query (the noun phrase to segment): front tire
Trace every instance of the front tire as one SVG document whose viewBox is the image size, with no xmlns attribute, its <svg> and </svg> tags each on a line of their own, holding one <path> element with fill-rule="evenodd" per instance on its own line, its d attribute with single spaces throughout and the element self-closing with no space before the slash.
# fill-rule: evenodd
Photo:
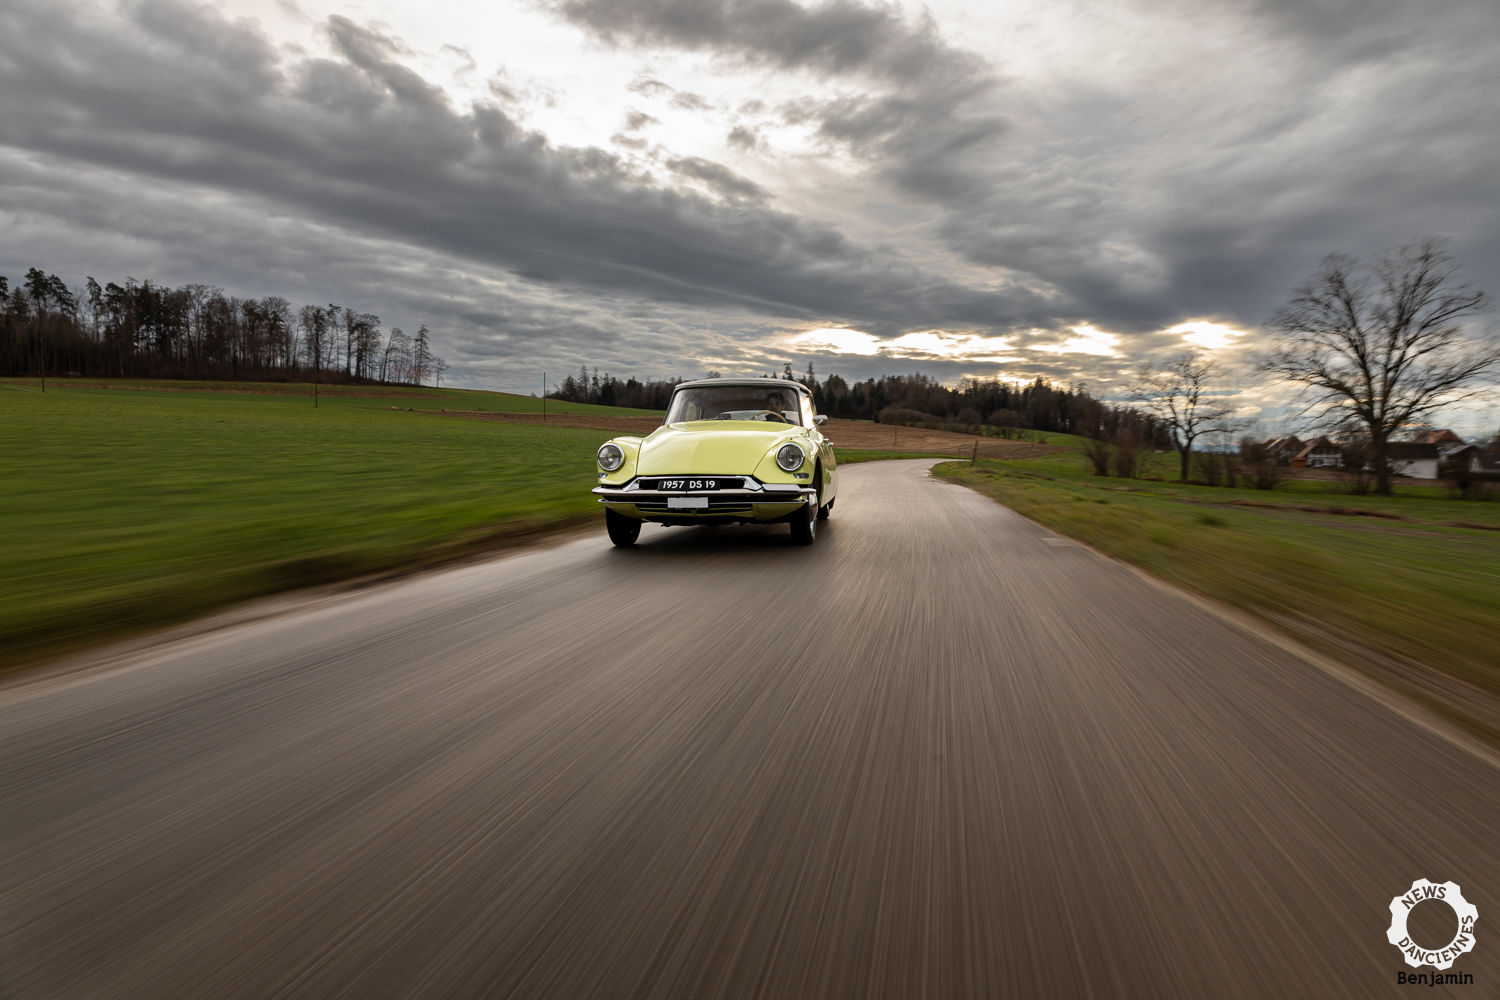
<svg viewBox="0 0 1500 1000">
<path fill-rule="evenodd" d="M 610 539 L 615 546 L 622 547 L 629 547 L 635 544 L 639 536 L 642 524 L 640 520 L 618 513 L 614 510 L 606 509 L 605 513 L 607 530 Z"/>
<path fill-rule="evenodd" d="M 828 503 L 818 508 L 817 513 L 817 520 L 827 520 L 831 515 L 835 500 L 831 499 Z"/>
<path fill-rule="evenodd" d="M 792 545 L 810 545 L 815 541 L 817 517 L 815 508 L 809 506 L 804 514 L 800 514 L 792 519 L 790 523 Z"/>
</svg>

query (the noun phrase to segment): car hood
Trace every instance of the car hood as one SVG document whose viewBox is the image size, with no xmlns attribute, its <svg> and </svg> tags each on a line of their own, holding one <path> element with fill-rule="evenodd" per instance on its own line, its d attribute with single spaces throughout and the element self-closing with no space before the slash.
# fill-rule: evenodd
<svg viewBox="0 0 1500 1000">
<path fill-rule="evenodd" d="M 638 475 L 722 474 L 753 474 L 767 453 L 783 441 L 802 437 L 806 431 L 798 426 L 769 427 L 746 421 L 697 421 L 663 426 L 645 438 L 641 443 L 637 471 Z"/>
</svg>

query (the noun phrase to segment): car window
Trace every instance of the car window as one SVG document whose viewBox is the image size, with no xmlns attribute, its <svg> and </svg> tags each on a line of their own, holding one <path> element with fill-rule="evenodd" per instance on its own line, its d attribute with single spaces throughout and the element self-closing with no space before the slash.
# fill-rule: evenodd
<svg viewBox="0 0 1500 1000">
<path fill-rule="evenodd" d="M 767 385 L 731 385 L 695 388 L 679 390 L 674 396 L 665 423 L 672 423 L 703 420 L 750 420 L 776 423 L 783 422 L 806 426 L 806 404 L 798 391 L 780 386 L 771 379 Z"/>
</svg>

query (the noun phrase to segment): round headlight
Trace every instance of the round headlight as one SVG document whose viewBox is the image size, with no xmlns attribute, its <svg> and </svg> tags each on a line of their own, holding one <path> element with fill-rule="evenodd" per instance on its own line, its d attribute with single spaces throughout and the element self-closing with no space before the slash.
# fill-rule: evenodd
<svg viewBox="0 0 1500 1000">
<path fill-rule="evenodd" d="M 789 441 L 779 449 L 776 456 L 777 464 L 785 471 L 791 472 L 799 468 L 805 463 L 806 457 L 804 452 L 800 446 Z"/>
<path fill-rule="evenodd" d="M 607 443 L 598 450 L 598 463 L 601 469 L 607 472 L 613 472 L 620 468 L 623 463 L 624 455 L 620 447 L 612 443 Z"/>
</svg>

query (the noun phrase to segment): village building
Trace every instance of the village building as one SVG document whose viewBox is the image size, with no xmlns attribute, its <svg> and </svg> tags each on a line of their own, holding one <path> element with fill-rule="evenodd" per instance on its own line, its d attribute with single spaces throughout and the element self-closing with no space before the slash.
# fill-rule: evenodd
<svg viewBox="0 0 1500 1000">
<path fill-rule="evenodd" d="M 1413 438 L 1413 443 L 1435 445 L 1442 449 L 1454 446 L 1461 446 L 1465 443 L 1462 438 L 1450 429 L 1440 429 L 1421 433 Z"/>
<path fill-rule="evenodd" d="M 1295 436 L 1289 436 L 1273 439 L 1266 443 L 1267 454 L 1276 461 L 1283 462 L 1289 462 L 1301 452 L 1307 445 Z"/>
<path fill-rule="evenodd" d="M 1387 446 L 1387 461 L 1392 475 L 1423 479 L 1439 479 L 1439 467 L 1441 456 L 1438 446 L 1432 443 L 1406 442 L 1390 442 Z"/>
<path fill-rule="evenodd" d="M 1491 447 L 1485 448 L 1474 447 L 1468 455 L 1469 471 L 1473 473 L 1500 476 L 1500 448 Z"/>
<path fill-rule="evenodd" d="M 1305 445 L 1289 462 L 1293 467 L 1320 468 L 1337 468 L 1343 466 L 1343 455 L 1340 446 L 1323 436 Z"/>
</svg>

